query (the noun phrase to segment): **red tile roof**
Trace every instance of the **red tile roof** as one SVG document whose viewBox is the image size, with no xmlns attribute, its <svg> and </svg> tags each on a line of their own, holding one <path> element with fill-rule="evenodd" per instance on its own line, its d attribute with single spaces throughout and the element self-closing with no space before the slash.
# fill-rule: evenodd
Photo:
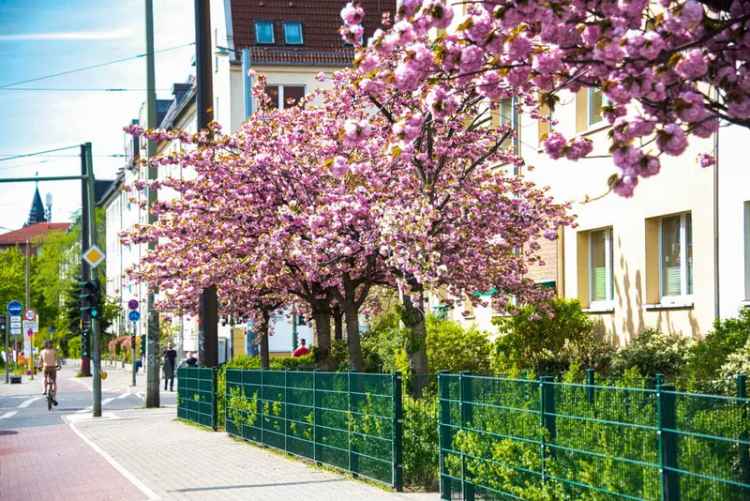
<svg viewBox="0 0 750 501">
<path fill-rule="evenodd" d="M 351 64 L 353 50 L 345 46 L 339 34 L 339 28 L 341 24 L 340 11 L 345 4 L 345 0 L 231 0 L 231 13 L 234 47 L 238 55 L 242 48 L 252 47 L 251 64 L 285 64 L 328 65 L 345 66 Z M 360 0 L 366 14 L 364 22 L 365 40 L 380 26 L 383 12 L 396 13 L 396 0 Z M 303 31 L 303 46 L 289 46 L 284 43 L 283 28 L 283 21 L 298 21 L 302 23 Z M 275 45 L 257 45 L 255 35 L 255 20 L 273 21 Z"/>
<path fill-rule="evenodd" d="M 32 242 L 52 231 L 65 231 L 70 227 L 70 223 L 39 223 L 30 225 L 17 230 L 2 234 L 0 234 L 0 246 L 18 245 L 23 244 L 27 241 Z"/>
</svg>

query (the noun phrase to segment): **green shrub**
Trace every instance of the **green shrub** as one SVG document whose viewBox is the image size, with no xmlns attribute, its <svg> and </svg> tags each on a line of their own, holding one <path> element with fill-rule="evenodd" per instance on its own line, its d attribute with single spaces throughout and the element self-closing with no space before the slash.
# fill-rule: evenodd
<svg viewBox="0 0 750 501">
<path fill-rule="evenodd" d="M 668 377 L 674 377 L 681 374 L 690 361 L 693 341 L 687 337 L 677 334 L 665 334 L 653 329 L 647 329 L 641 333 L 628 344 L 619 350 L 613 359 L 612 370 L 614 374 L 621 374 L 628 369 L 636 369 L 641 375 L 651 377 L 659 373 L 663 374 Z"/>
<path fill-rule="evenodd" d="M 427 354 L 430 371 L 436 373 L 444 371 L 451 372 L 457 372 L 466 371 L 478 374 L 485 374 L 489 372 L 490 366 L 489 357 L 491 345 L 487 334 L 475 328 L 464 329 L 459 323 L 449 320 L 440 320 L 431 315 L 427 317 Z"/>
<path fill-rule="evenodd" d="M 68 352 L 68 356 L 71 358 L 76 359 L 80 358 L 81 354 L 81 335 L 76 335 L 69 340 L 67 344 Z"/>
<path fill-rule="evenodd" d="M 260 360 L 258 356 L 242 355 L 220 366 L 217 373 L 217 384 L 216 388 L 217 394 L 217 427 L 223 428 L 225 424 L 225 408 L 226 378 L 226 372 L 227 368 L 232 368 L 255 369 L 260 368 Z"/>
<path fill-rule="evenodd" d="M 692 356 L 689 371 L 690 376 L 699 380 L 714 379 L 719 376 L 723 366 L 731 354 L 742 350 L 746 345 L 750 336 L 750 308 L 741 310 L 739 317 L 715 322 L 713 330 L 701 341 L 695 344 L 692 350 Z"/>
<path fill-rule="evenodd" d="M 567 370 L 573 361 L 583 366 L 605 371 L 614 350 L 611 343 L 607 341 L 602 328 L 595 329 L 595 325 L 582 310 L 578 301 L 557 298 L 541 305 L 528 305 L 523 307 L 514 316 L 496 318 L 493 322 L 498 328 L 501 335 L 493 346 L 492 361 L 492 368 L 495 373 L 515 373 L 530 371 L 539 374 L 558 374 Z"/>
<path fill-rule="evenodd" d="M 271 359 L 269 365 L 271 370 L 311 370 L 316 368 L 316 354 L 312 352 L 308 354 L 300 357 L 277 357 Z"/>
<path fill-rule="evenodd" d="M 403 450 L 404 482 L 408 485 L 422 488 L 426 490 L 436 490 L 438 482 L 438 463 L 439 457 L 437 427 L 437 397 L 429 397 L 417 400 L 404 394 L 403 401 Z"/>
</svg>

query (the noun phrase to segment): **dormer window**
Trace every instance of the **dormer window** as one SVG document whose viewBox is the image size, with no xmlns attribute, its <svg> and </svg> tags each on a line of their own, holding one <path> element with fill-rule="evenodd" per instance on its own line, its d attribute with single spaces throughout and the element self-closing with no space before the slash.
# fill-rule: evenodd
<svg viewBox="0 0 750 501">
<path fill-rule="evenodd" d="M 256 42 L 259 44 L 274 44 L 275 42 L 273 24 L 271 21 L 255 21 L 255 28 Z"/>
<path fill-rule="evenodd" d="M 288 45 L 302 45 L 303 43 L 302 25 L 301 22 L 293 21 L 285 21 L 283 24 L 284 35 L 285 39 L 285 43 Z"/>
</svg>

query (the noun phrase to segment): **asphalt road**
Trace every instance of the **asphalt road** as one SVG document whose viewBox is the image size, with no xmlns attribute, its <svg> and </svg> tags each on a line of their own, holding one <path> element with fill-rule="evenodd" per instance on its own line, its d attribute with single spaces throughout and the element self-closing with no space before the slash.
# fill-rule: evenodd
<svg viewBox="0 0 750 501">
<path fill-rule="evenodd" d="M 92 419 L 92 403 L 91 378 L 76 378 L 77 367 L 65 367 L 58 375 L 58 406 L 48 410 L 46 398 L 42 394 L 42 379 L 38 377 L 19 385 L 0 384 L 0 498 L 4 501 L 22 501 L 40 497 L 48 501 L 89 500 L 112 501 L 145 499 L 141 491 L 91 445 L 75 427 L 74 423 Z M 142 408 L 144 404 L 144 376 L 140 375 L 137 387 L 130 386 L 130 373 L 120 369 L 110 369 L 108 378 L 102 382 L 102 402 L 103 416 L 96 421 L 116 417 L 118 411 Z M 161 406 L 175 406 L 176 393 L 161 392 Z"/>
<path fill-rule="evenodd" d="M 91 378 L 75 378 L 76 367 L 64 367 L 57 377 L 58 390 L 57 395 L 58 406 L 48 412 L 46 398 L 42 394 L 42 379 L 38 377 L 21 385 L 7 385 L 0 382 L 0 430 L 64 424 L 63 416 L 74 414 L 90 414 L 92 403 Z M 139 374 L 137 387 L 130 386 L 130 373 L 117 369 L 110 369 L 108 379 L 102 382 L 102 412 L 115 412 L 119 410 L 140 408 L 144 406 L 144 376 Z M 176 402 L 176 392 L 162 392 L 160 398 L 162 406 L 174 406 Z"/>
</svg>

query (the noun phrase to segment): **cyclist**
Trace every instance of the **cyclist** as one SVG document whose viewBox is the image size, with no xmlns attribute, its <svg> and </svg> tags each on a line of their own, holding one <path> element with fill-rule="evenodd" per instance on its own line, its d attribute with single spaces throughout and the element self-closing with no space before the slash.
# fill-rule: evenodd
<svg viewBox="0 0 750 501">
<path fill-rule="evenodd" d="M 42 368 L 44 375 L 44 392 L 45 396 L 49 391 L 52 398 L 52 402 L 56 407 L 58 404 L 54 397 L 56 393 L 56 373 L 59 366 L 56 350 L 54 349 L 51 341 L 47 340 L 44 344 L 44 349 L 40 352 L 39 359 L 39 364 Z"/>
</svg>

